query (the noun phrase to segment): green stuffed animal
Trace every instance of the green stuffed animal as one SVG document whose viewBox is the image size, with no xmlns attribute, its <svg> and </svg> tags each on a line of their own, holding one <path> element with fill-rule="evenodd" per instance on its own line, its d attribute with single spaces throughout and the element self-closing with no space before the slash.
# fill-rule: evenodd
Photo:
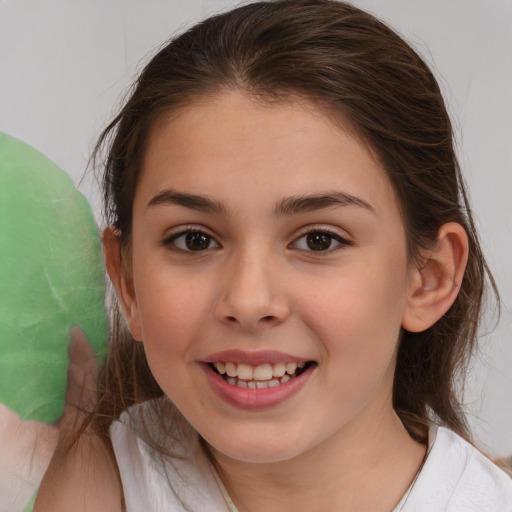
<svg viewBox="0 0 512 512">
<path fill-rule="evenodd" d="M 55 423 L 63 412 L 67 376 L 69 333 L 71 327 L 76 325 L 83 329 L 100 359 L 106 348 L 107 324 L 104 306 L 104 270 L 97 227 L 87 200 L 76 189 L 68 175 L 40 153 L 17 139 L 0 133 L 0 406 L 0 425 L 10 425 L 16 418 L 27 425 Z M 23 467 L 22 461 L 2 457 L 0 464 L 0 502 L 2 510 L 15 510 L 21 500 L 26 505 L 35 489 L 27 489 L 16 480 L 26 478 L 11 471 L 10 467 Z M 13 449 L 17 442 L 24 442 L 14 434 L 20 428 L 0 429 L 0 453 L 7 453 L 2 447 L 9 447 L 9 454 L 18 453 L 21 458 L 26 451 Z M 26 467 L 30 467 L 31 460 L 26 460 Z"/>
</svg>

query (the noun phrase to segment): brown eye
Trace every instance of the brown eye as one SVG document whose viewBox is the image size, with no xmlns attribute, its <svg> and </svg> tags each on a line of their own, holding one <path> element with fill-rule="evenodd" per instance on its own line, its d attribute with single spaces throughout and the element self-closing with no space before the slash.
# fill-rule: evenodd
<svg viewBox="0 0 512 512">
<path fill-rule="evenodd" d="M 323 251 L 328 250 L 331 246 L 333 239 L 329 234 L 323 233 L 309 233 L 306 237 L 306 242 L 309 249 L 313 251 Z"/>
<path fill-rule="evenodd" d="M 204 232 L 196 231 L 186 231 L 178 234 L 170 238 L 166 243 L 166 245 L 170 245 L 179 250 L 189 252 L 197 252 L 220 247 L 218 243 L 210 236 Z"/>
<path fill-rule="evenodd" d="M 327 231 L 322 231 L 311 231 L 302 235 L 292 244 L 293 248 L 303 251 L 324 252 L 329 253 L 337 249 L 352 245 L 352 242 L 345 239 L 336 233 Z"/>
<path fill-rule="evenodd" d="M 188 233 L 185 238 L 185 243 L 188 249 L 193 251 L 197 251 L 204 250 L 208 248 L 210 244 L 211 238 L 203 233 Z"/>
</svg>

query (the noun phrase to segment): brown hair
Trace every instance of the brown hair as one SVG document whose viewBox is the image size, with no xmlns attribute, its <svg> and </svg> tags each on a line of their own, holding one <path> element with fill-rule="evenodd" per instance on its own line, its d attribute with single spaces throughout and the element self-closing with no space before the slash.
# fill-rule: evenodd
<svg viewBox="0 0 512 512">
<path fill-rule="evenodd" d="M 403 332 L 400 343 L 394 385 L 394 408 L 413 438 L 424 441 L 424 427 L 433 418 L 467 438 L 471 438 L 457 390 L 474 347 L 481 312 L 486 274 L 497 297 L 496 287 L 481 252 L 453 145 L 452 128 L 437 82 L 426 64 L 395 32 L 372 16 L 346 3 L 328 0 L 281 0 L 253 3 L 207 19 L 165 45 L 143 70 L 125 106 L 103 133 L 98 143 L 96 157 L 106 144 L 109 148 L 103 176 L 106 219 L 119 231 L 123 246 L 129 249 L 134 195 L 149 132 L 157 119 L 169 112 L 224 89 L 238 89 L 259 100 L 278 101 L 294 95 L 322 105 L 353 127 L 381 161 L 395 190 L 403 215 L 411 261 L 419 265 L 418 249 L 434 245 L 440 225 L 453 221 L 462 225 L 469 236 L 469 262 L 458 298 L 446 315 L 430 328 L 420 333 Z M 93 419 L 95 426 L 106 435 L 108 426 L 130 405 L 164 395 L 148 368 L 142 344 L 131 339 L 117 308 L 114 313 L 110 353 L 100 376 L 98 406 Z"/>
</svg>

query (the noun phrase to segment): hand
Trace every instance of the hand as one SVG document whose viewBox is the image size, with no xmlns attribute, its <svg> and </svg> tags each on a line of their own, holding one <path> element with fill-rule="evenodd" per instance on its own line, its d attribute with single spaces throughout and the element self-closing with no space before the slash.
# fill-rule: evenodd
<svg viewBox="0 0 512 512">
<path fill-rule="evenodd" d="M 24 421 L 16 413 L 0 403 L 0 503 L 2 512 L 18 512 L 23 510 L 37 489 L 49 464 L 58 441 L 59 432 L 56 427 L 35 421 Z"/>
<path fill-rule="evenodd" d="M 75 327 L 70 332 L 71 340 L 69 352 L 71 361 L 68 371 L 68 386 L 64 413 L 58 423 L 59 439 L 56 449 L 40 488 L 34 507 L 34 512 L 96 512 L 100 510 L 104 512 L 120 512 L 122 490 L 118 470 L 112 454 L 103 441 L 91 428 L 87 428 L 77 441 L 77 435 L 87 414 L 93 410 L 96 402 L 96 386 L 97 362 L 83 331 Z"/>
<path fill-rule="evenodd" d="M 74 435 L 86 417 L 94 408 L 96 404 L 96 392 L 97 362 L 92 349 L 83 331 L 77 327 L 73 327 L 70 331 L 70 338 L 69 353 L 70 363 L 68 367 L 68 385 L 66 393 L 66 402 L 63 415 L 56 424 L 61 434 L 61 438 L 64 437 L 74 438 Z"/>
</svg>

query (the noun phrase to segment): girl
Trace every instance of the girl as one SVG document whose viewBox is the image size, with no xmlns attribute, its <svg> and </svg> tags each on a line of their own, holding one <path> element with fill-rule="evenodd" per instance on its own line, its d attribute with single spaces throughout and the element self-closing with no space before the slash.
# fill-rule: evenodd
<svg viewBox="0 0 512 512">
<path fill-rule="evenodd" d="M 105 211 L 110 224 L 103 237 L 107 267 L 123 313 L 115 312 L 109 359 L 100 373 L 97 404 L 78 443 L 55 459 L 39 497 L 38 510 L 217 511 L 505 511 L 512 510 L 512 481 L 469 443 L 471 439 L 457 391 L 457 376 L 462 375 L 475 343 L 486 276 L 495 290 L 478 242 L 453 146 L 451 126 L 436 80 L 417 54 L 387 26 L 351 5 L 327 0 L 281 1 L 250 4 L 204 21 L 165 46 L 144 69 L 128 102 L 102 136 L 98 147 L 110 144 L 104 175 Z"/>
</svg>

